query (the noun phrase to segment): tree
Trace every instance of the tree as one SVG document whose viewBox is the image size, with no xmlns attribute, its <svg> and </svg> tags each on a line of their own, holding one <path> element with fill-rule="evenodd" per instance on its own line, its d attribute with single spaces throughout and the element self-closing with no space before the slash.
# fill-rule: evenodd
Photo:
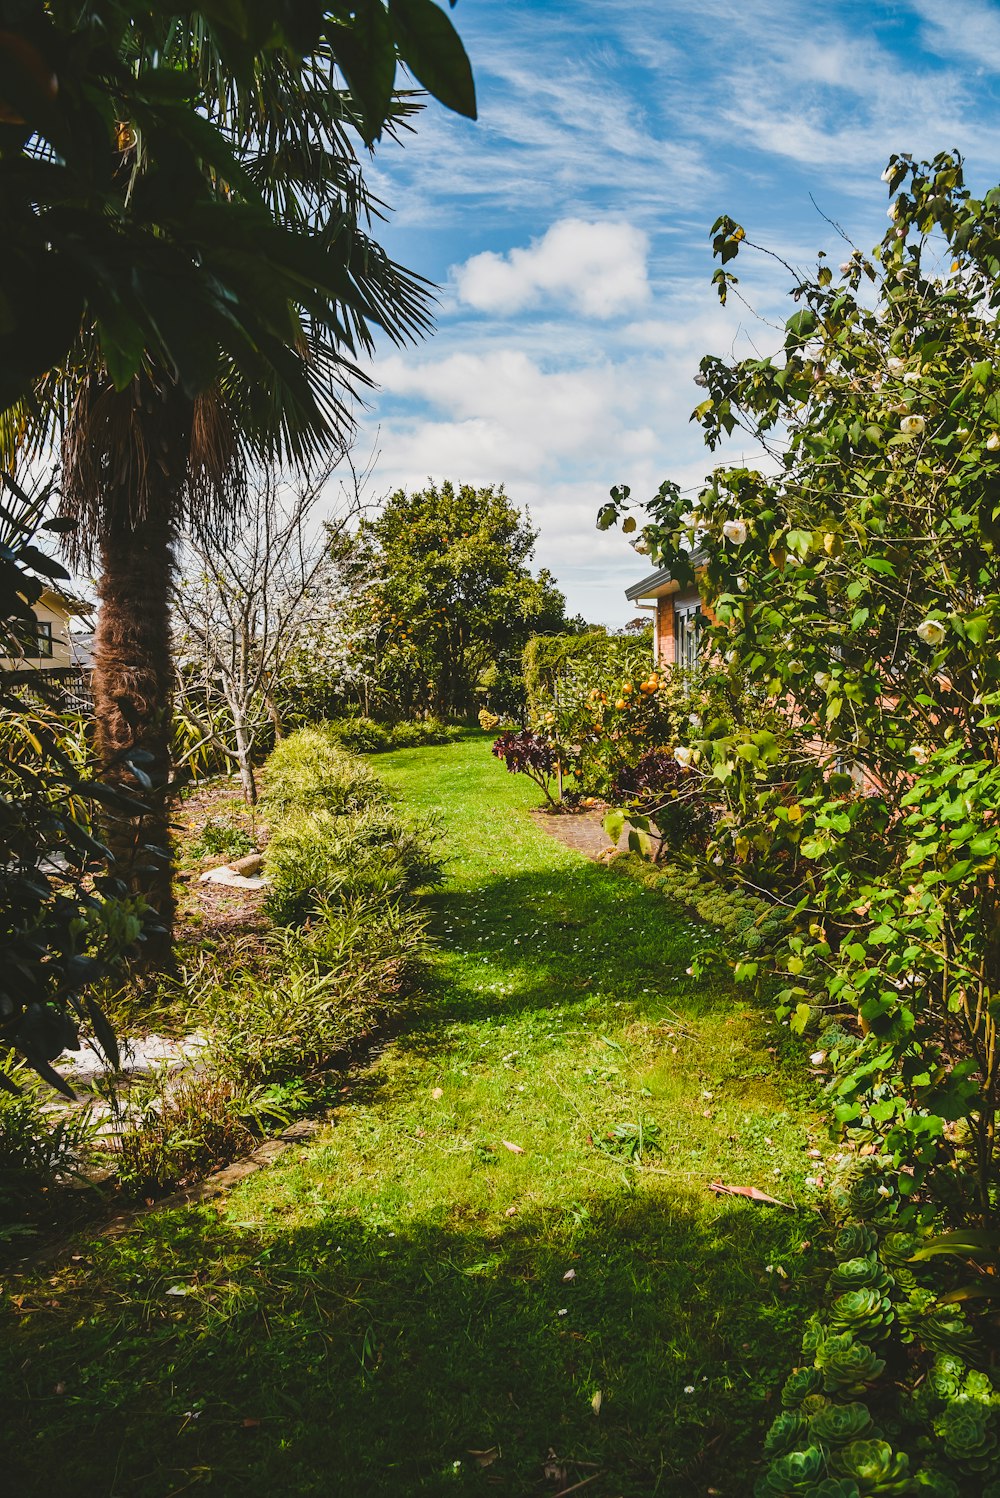
<svg viewBox="0 0 1000 1498">
<path fill-rule="evenodd" d="M 401 490 L 393 494 L 376 520 L 362 523 L 358 556 L 359 613 L 373 628 L 381 689 L 405 709 L 467 715 L 476 707 L 475 689 L 481 673 L 491 665 L 513 661 L 518 668 L 523 647 L 531 635 L 565 627 L 565 601 L 546 568 L 533 577 L 529 567 L 537 534 L 526 515 L 509 501 L 502 486 L 477 488 L 445 482 L 411 494 Z"/>
<path fill-rule="evenodd" d="M 270 730 L 280 731 L 276 698 L 287 661 L 313 634 L 329 633 L 336 614 L 334 551 L 353 510 L 346 506 L 333 522 L 320 516 L 333 468 L 312 475 L 288 477 L 273 467 L 254 476 L 238 532 L 223 549 L 203 543 L 195 534 L 184 538 L 173 593 L 179 697 L 193 717 L 205 725 L 205 738 L 237 765 L 248 804 L 257 803 L 254 763 L 263 736 Z"/>
<path fill-rule="evenodd" d="M 417 336 L 429 327 L 427 288 L 387 258 L 364 230 L 372 209 L 350 132 L 369 143 L 410 108 L 392 97 L 397 57 L 451 107 L 476 112 L 467 59 L 444 13 L 430 0 L 371 0 L 361 8 L 288 6 L 276 23 L 272 9 L 252 2 L 135 19 L 113 0 L 93 0 L 82 8 L 24 1 L 20 29 L 0 44 L 0 187 L 13 206 L 3 290 L 20 278 L 28 295 L 9 303 L 50 301 L 59 316 L 39 319 L 41 352 L 14 364 L 1 436 L 8 458 L 61 438 L 63 513 L 74 521 L 75 557 L 97 560 L 101 576 L 95 679 L 98 752 L 107 778 L 130 787 L 140 775 L 150 808 L 143 819 L 111 817 L 106 834 L 120 866 L 158 910 L 168 950 L 172 908 L 167 811 L 171 674 L 168 601 L 171 548 L 182 523 L 220 540 L 245 497 L 247 468 L 274 457 L 307 466 L 341 443 L 351 424 L 347 396 L 363 380 L 353 356 L 370 348 L 375 324 L 397 339 Z M 336 86 L 339 69 L 352 91 Z"/>
<path fill-rule="evenodd" d="M 966 188 L 961 160 L 942 154 L 929 164 L 893 156 L 887 170 L 891 227 L 871 257 L 851 247 L 838 273 L 824 263 L 798 280 L 781 352 L 769 358 L 701 361 L 706 397 L 696 411 L 710 446 L 739 425 L 772 451 L 770 469 L 719 468 L 690 506 L 668 482 L 651 501 L 645 534 L 653 557 L 683 579 L 693 575 L 693 546 L 706 561 L 699 583 L 719 622 L 706 632 L 707 646 L 758 698 L 784 710 L 784 733 L 698 731 L 684 748 L 729 807 L 706 868 L 734 885 L 769 889 L 788 926 L 769 967 L 783 975 L 782 1011 L 800 1033 L 834 1019 L 857 1021 L 849 1036 L 831 1029 L 838 1119 L 907 1167 L 898 1182 L 904 1200 L 922 1189 L 952 1216 L 994 1217 L 998 1197 L 997 1105 L 1000 1100 L 1000 907 L 996 878 L 1000 849 L 1000 334 L 1000 187 L 976 200 Z M 742 228 L 726 217 L 713 229 L 722 297 L 735 278 L 725 266 L 750 246 Z M 600 519 L 605 524 L 629 506 L 626 490 L 615 490 Z M 755 979 L 765 968 L 747 952 L 736 972 Z"/>
</svg>

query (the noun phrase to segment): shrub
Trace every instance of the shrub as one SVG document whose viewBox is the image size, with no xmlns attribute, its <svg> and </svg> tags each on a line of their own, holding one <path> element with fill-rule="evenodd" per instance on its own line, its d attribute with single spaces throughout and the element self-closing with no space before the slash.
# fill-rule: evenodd
<svg viewBox="0 0 1000 1498">
<path fill-rule="evenodd" d="M 237 974 L 205 997 L 212 1016 L 213 1056 L 224 1073 L 252 1082 L 277 1082 L 317 1072 L 380 1021 L 399 998 L 426 940 L 422 916 L 382 898 L 351 902 L 345 907 L 319 906 L 314 925 L 296 937 L 289 961 L 282 961 L 280 980 L 269 980 L 250 973 Z"/>
<path fill-rule="evenodd" d="M 550 790 L 552 777 L 557 773 L 559 759 L 558 752 L 554 744 L 529 729 L 503 732 L 495 741 L 492 747 L 492 755 L 503 760 L 509 773 L 523 773 L 540 786 L 550 804 L 556 804 Z"/>
<path fill-rule="evenodd" d="M 133 1083 L 119 1102 L 115 1139 L 118 1181 L 125 1191 L 144 1197 L 154 1196 L 194 1181 L 211 1168 L 229 1162 L 253 1146 L 262 1132 L 260 1112 L 265 1111 L 273 1118 L 274 1105 L 262 1110 L 257 1096 L 234 1078 L 210 1068 L 199 1067 L 177 1076 L 163 1071 Z"/>
<path fill-rule="evenodd" d="M 611 779 L 609 798 L 612 804 L 652 820 L 664 844 L 670 847 L 685 845 L 701 849 L 710 837 L 716 821 L 716 811 L 706 794 L 705 783 L 680 765 L 670 750 L 654 749 L 643 754 L 635 766 L 621 765 Z"/>
<path fill-rule="evenodd" d="M 391 731 L 393 747 L 412 747 L 438 745 L 454 742 L 460 737 L 462 729 L 458 726 L 448 724 L 435 716 L 410 722 L 398 723 Z"/>
<path fill-rule="evenodd" d="M 422 725 L 416 722 L 404 722 L 394 726 L 391 732 L 391 743 L 393 748 L 405 748 L 422 746 L 431 741 L 422 733 Z"/>
<path fill-rule="evenodd" d="M 31 1069 L 8 1052 L 0 1062 L 0 1214 L 7 1215 L 10 1208 L 78 1171 L 92 1143 L 95 1127 L 88 1113 L 57 1119 L 43 1110 L 43 1099 L 48 1095 Z M 17 1092 L 7 1091 L 8 1087 L 18 1088 Z"/>
<path fill-rule="evenodd" d="M 321 901 L 345 902 L 360 896 L 381 895 L 391 899 L 440 883 L 441 867 L 429 848 L 429 827 L 408 823 L 384 806 L 375 805 L 360 813 L 335 816 L 324 810 L 291 813 L 273 830 L 265 855 L 265 868 L 271 882 L 266 906 L 271 917 L 282 923 L 304 922 Z"/>
<path fill-rule="evenodd" d="M 338 719 L 322 725 L 324 731 L 346 749 L 354 753 L 376 753 L 385 751 L 391 747 L 392 737 L 387 729 L 370 718 L 361 717 L 354 719 Z"/>
<path fill-rule="evenodd" d="M 223 819 L 213 818 L 206 822 L 195 842 L 191 845 L 190 856 L 197 861 L 210 857 L 222 855 L 229 859 L 238 858 L 254 851 L 254 842 L 245 830 Z"/>
<path fill-rule="evenodd" d="M 373 806 L 384 806 L 387 799 L 378 777 L 368 766 L 345 752 L 328 726 L 300 729 L 278 743 L 266 763 L 264 804 L 269 813 L 320 810 L 334 815 L 357 812 Z"/>
</svg>

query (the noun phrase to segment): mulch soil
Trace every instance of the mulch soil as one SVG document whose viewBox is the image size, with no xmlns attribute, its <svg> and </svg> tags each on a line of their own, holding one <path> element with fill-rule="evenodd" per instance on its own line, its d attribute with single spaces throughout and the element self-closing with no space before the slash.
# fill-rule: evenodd
<svg viewBox="0 0 1000 1498">
<path fill-rule="evenodd" d="M 602 806 L 583 810 L 553 813 L 544 808 L 532 810 L 531 815 L 537 826 L 562 843 L 595 861 L 610 850 L 612 845 L 603 827 L 603 820 L 608 807 Z M 623 833 L 623 842 L 627 849 L 627 833 Z"/>
</svg>

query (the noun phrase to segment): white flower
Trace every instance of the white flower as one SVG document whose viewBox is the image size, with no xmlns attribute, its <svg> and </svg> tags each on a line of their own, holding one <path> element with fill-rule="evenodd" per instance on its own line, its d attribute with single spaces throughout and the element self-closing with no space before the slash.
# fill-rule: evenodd
<svg viewBox="0 0 1000 1498">
<path fill-rule="evenodd" d="M 922 765 L 926 764 L 929 757 L 929 750 L 927 746 L 923 744 L 913 744 L 910 751 L 913 759 L 918 765 Z"/>
<path fill-rule="evenodd" d="M 919 383 L 921 377 L 917 371 L 908 371 L 902 375 L 903 383 L 912 384 Z"/>
<path fill-rule="evenodd" d="M 635 552 L 640 555 L 648 555 L 650 551 L 649 543 L 642 537 L 630 543 Z"/>
<path fill-rule="evenodd" d="M 692 750 L 685 746 L 679 745 L 674 748 L 673 755 L 675 762 L 684 768 L 690 766 L 693 757 Z"/>
<path fill-rule="evenodd" d="M 887 216 L 891 221 L 895 221 L 898 216 L 898 204 L 894 201 L 887 210 Z"/>
<path fill-rule="evenodd" d="M 957 428 L 956 435 L 962 442 L 967 441 L 971 434 L 970 429 L 966 427 Z"/>
<path fill-rule="evenodd" d="M 703 720 L 700 714 L 694 712 L 688 715 L 688 722 L 694 729 L 700 729 L 703 725 Z"/>
<path fill-rule="evenodd" d="M 828 673 L 817 671 L 814 675 L 814 682 L 817 687 L 824 690 L 830 681 L 830 677 Z"/>
<path fill-rule="evenodd" d="M 695 1393 L 695 1386 L 689 1385 L 684 1387 L 684 1393 L 689 1395 Z"/>
<path fill-rule="evenodd" d="M 737 586 L 739 591 L 745 593 L 748 587 L 747 581 L 744 576 L 740 575 L 737 579 Z"/>
<path fill-rule="evenodd" d="M 991 434 L 986 443 L 986 448 L 990 451 L 995 451 L 1000 449 L 1000 434 L 995 432 Z"/>
<path fill-rule="evenodd" d="M 895 169 L 892 165 L 888 165 L 881 175 L 881 180 L 887 183 L 891 181 L 894 174 Z"/>
<path fill-rule="evenodd" d="M 850 273 L 853 268 L 852 262 L 845 262 L 841 264 L 839 268 L 842 274 L 846 275 Z"/>
<path fill-rule="evenodd" d="M 721 854 L 716 854 L 712 861 L 714 865 L 719 866 L 723 865 L 724 860 Z"/>
<path fill-rule="evenodd" d="M 748 529 L 744 520 L 727 520 L 722 527 L 722 533 L 725 539 L 737 546 L 742 546 L 747 539 Z"/>
<path fill-rule="evenodd" d="M 877 1193 L 884 1198 L 889 1198 L 892 1194 L 891 1189 L 883 1184 L 877 1188 Z"/>
<path fill-rule="evenodd" d="M 905 360 L 896 356 L 890 356 L 887 361 L 887 367 L 890 372 L 896 374 L 901 373 L 905 368 Z"/>
<path fill-rule="evenodd" d="M 921 641 L 929 645 L 935 646 L 939 645 L 944 641 L 946 633 L 945 628 L 941 622 L 933 619 L 925 619 L 916 629 L 916 634 Z"/>
<path fill-rule="evenodd" d="M 902 418 L 900 422 L 900 429 L 903 434 L 912 436 L 919 435 L 924 431 L 926 424 L 925 418 L 918 415 L 909 415 Z"/>
<path fill-rule="evenodd" d="M 810 1057 L 811 1064 L 815 1066 L 820 1066 L 824 1061 L 826 1057 L 826 1052 L 822 1050 L 817 1051 L 812 1053 Z"/>
</svg>

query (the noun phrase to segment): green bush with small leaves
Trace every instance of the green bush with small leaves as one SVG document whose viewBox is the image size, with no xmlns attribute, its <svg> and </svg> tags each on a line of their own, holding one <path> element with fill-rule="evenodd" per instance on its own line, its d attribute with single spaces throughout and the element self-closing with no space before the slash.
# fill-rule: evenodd
<svg viewBox="0 0 1000 1498">
<path fill-rule="evenodd" d="M 326 726 L 300 729 L 278 742 L 265 764 L 263 809 L 273 824 L 287 813 L 321 811 L 333 815 L 362 812 L 373 806 L 387 806 L 387 797 L 378 776 L 362 761 L 347 752 Z"/>
</svg>

